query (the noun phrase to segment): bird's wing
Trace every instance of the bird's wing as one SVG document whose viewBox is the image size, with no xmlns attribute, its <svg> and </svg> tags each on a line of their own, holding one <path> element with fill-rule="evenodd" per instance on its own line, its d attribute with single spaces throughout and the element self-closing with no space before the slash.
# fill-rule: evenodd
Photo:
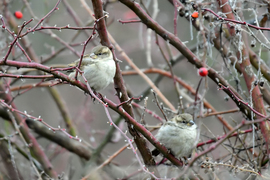
<svg viewBox="0 0 270 180">
<path fill-rule="evenodd" d="M 80 70 L 84 70 L 81 68 L 86 65 L 92 65 L 96 63 L 97 61 L 97 60 L 90 58 L 89 55 L 85 55 L 83 58 L 82 62 L 81 63 Z M 70 67 L 77 66 L 78 66 L 80 61 L 80 59 L 77 60 L 67 65 Z"/>
</svg>

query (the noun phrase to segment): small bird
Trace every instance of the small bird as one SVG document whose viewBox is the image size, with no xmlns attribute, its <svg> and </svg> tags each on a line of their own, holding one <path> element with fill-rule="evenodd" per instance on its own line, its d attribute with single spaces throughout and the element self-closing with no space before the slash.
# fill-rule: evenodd
<svg viewBox="0 0 270 180">
<path fill-rule="evenodd" d="M 176 116 L 162 125 L 155 137 L 158 141 L 168 149 L 169 149 L 174 156 L 178 158 L 187 157 L 192 153 L 192 151 L 197 143 L 198 140 L 197 135 L 197 126 L 193 121 L 193 117 L 189 114 L 185 113 Z M 157 156 L 160 152 L 156 149 L 152 150 L 152 155 Z"/>
<path fill-rule="evenodd" d="M 93 48 L 90 54 L 84 55 L 84 56 L 81 63 L 80 70 L 82 70 L 84 75 L 88 82 L 91 88 L 95 91 L 99 91 L 105 88 L 112 82 L 116 72 L 116 67 L 115 62 L 114 62 L 112 53 L 109 48 L 105 46 L 100 45 Z M 68 65 L 68 66 L 72 67 L 73 66 L 78 66 L 80 59 L 79 59 Z M 76 73 L 76 72 L 75 68 L 69 75 L 70 78 L 74 78 Z M 82 76 L 78 73 L 77 77 L 79 81 L 84 82 L 85 82 Z"/>
</svg>

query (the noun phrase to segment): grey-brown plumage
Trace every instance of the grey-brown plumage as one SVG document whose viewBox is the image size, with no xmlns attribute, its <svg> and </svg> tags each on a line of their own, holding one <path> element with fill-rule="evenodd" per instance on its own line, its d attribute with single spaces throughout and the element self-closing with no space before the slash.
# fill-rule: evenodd
<svg viewBox="0 0 270 180">
<path fill-rule="evenodd" d="M 112 53 L 108 47 L 99 45 L 93 48 L 90 54 L 84 55 L 83 59 L 82 60 L 80 68 L 84 73 L 83 73 L 89 84 L 92 89 L 96 91 L 99 91 L 105 88 L 112 82 L 115 75 L 116 69 L 115 62 L 114 62 Z M 80 59 L 79 59 L 68 65 L 71 66 L 78 66 Z M 69 78 L 70 77 L 74 78 L 76 72 L 74 71 L 69 74 Z M 81 82 L 85 82 L 83 78 L 80 74 L 78 74 L 78 78 Z"/>
<path fill-rule="evenodd" d="M 197 142 L 197 126 L 193 121 L 193 116 L 189 114 L 185 113 L 176 116 L 162 125 L 155 137 L 161 143 L 168 149 L 178 158 L 184 157 L 188 157 L 192 152 L 192 150 Z M 151 152 L 155 156 L 159 154 L 159 151 L 156 149 Z"/>
</svg>

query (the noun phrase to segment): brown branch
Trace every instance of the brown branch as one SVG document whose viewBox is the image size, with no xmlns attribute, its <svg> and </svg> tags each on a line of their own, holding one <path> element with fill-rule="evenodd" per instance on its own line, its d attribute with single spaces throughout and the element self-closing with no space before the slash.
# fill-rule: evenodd
<svg viewBox="0 0 270 180">
<path fill-rule="evenodd" d="M 138 132 L 135 128 L 131 127 L 131 123 L 128 123 L 128 126 L 130 134 L 134 137 L 134 140 L 143 158 L 144 162 L 147 166 L 151 166 L 155 165 L 155 161 L 152 157 L 151 153 L 147 147 L 146 142 L 144 139 Z M 116 64 L 116 73 L 114 78 L 115 88 L 117 92 L 119 98 L 121 102 L 124 102 L 129 100 L 129 98 L 127 92 L 125 88 L 124 83 L 122 76 L 120 67 L 116 60 L 117 58 L 115 57 L 114 50 L 112 50 Z M 99 34 L 101 40 L 101 44 L 112 48 L 107 32 L 106 24 L 104 19 L 101 19 L 101 20 L 97 22 L 97 30 Z M 93 7 L 96 19 L 103 17 L 103 13 L 102 2 L 101 0 L 92 0 Z M 133 112 L 132 107 L 127 104 L 123 104 L 123 108 L 131 117 L 135 117 Z"/>
</svg>

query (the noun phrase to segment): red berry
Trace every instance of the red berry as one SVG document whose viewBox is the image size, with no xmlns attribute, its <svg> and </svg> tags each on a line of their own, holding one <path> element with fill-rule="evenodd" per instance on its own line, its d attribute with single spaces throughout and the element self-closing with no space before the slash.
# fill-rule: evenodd
<svg viewBox="0 0 270 180">
<path fill-rule="evenodd" d="M 194 18 L 198 18 L 199 17 L 199 13 L 198 12 L 194 12 L 191 16 Z"/>
<path fill-rule="evenodd" d="M 21 19 L 23 16 L 22 12 L 20 11 L 16 11 L 14 14 L 14 15 L 17 19 Z"/>
<path fill-rule="evenodd" d="M 203 77 L 208 75 L 208 71 L 207 68 L 203 67 L 199 69 L 198 72 L 200 76 L 204 76 Z"/>
</svg>

